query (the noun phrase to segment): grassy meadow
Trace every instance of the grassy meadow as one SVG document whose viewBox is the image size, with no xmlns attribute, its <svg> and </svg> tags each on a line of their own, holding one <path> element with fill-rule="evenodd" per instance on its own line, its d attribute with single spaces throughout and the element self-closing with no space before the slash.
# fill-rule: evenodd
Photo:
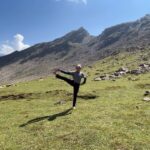
<svg viewBox="0 0 150 150">
<path fill-rule="evenodd" d="M 42 80 L 36 80 L 27 82 L 19 83 L 14 86 L 0 89 L 0 96 L 15 95 L 24 94 L 24 98 L 20 97 L 21 98 L 5 98 L 0 100 L 0 150 L 150 150 L 150 103 L 143 101 L 143 95 L 146 90 L 150 90 L 150 74 L 148 73 L 136 76 L 127 75 L 115 81 L 93 81 L 94 77 L 115 71 L 122 66 L 126 66 L 129 68 L 137 68 L 138 64 L 150 61 L 147 59 L 142 59 L 150 55 L 147 50 L 147 53 L 143 52 L 138 52 L 133 54 L 125 53 L 107 58 L 97 62 L 91 66 L 83 68 L 88 76 L 87 84 L 82 86 L 81 86 L 78 100 L 77 101 L 77 109 L 75 110 L 70 109 L 72 104 L 72 88 L 62 81 L 56 80 L 54 76 L 51 76 Z M 134 79 L 136 81 L 128 80 L 129 77 Z M 62 104 L 59 102 L 61 101 L 65 102 Z"/>
</svg>

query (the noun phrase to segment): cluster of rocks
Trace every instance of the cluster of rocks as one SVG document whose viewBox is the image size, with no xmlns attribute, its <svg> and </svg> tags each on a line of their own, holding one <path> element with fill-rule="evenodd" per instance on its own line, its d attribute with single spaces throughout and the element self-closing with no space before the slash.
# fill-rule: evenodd
<svg viewBox="0 0 150 150">
<path fill-rule="evenodd" d="M 119 78 L 124 75 L 128 73 L 129 72 L 128 68 L 122 67 L 118 69 L 118 70 L 111 74 L 107 74 L 103 75 L 100 76 L 95 78 L 94 81 L 108 80 L 116 80 L 114 79 Z"/>
<path fill-rule="evenodd" d="M 148 72 L 150 71 L 150 64 L 140 64 L 138 69 L 132 70 L 128 72 L 128 73 L 132 74 L 137 75 Z"/>
<path fill-rule="evenodd" d="M 118 70 L 111 74 L 108 74 L 102 75 L 98 77 L 94 78 L 94 81 L 109 80 L 113 80 L 114 82 L 116 78 L 119 78 L 123 76 L 123 75 L 130 74 L 137 75 L 145 73 L 150 71 L 150 64 L 140 64 L 138 69 L 130 70 L 128 68 L 124 67 L 119 68 Z"/>
</svg>

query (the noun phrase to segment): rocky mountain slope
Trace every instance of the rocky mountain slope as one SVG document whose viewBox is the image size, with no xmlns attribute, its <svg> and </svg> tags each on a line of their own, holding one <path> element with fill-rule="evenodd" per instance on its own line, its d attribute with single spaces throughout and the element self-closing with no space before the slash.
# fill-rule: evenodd
<svg viewBox="0 0 150 150">
<path fill-rule="evenodd" d="M 59 67 L 63 67 L 67 68 L 77 63 L 88 64 L 111 55 L 114 55 L 120 52 L 125 51 L 131 51 L 149 49 L 150 45 L 150 15 L 147 15 L 142 18 L 134 22 L 125 23 L 108 28 L 102 32 L 103 33 L 96 37 L 92 36 L 82 27 L 77 30 L 71 32 L 62 37 L 50 42 L 37 44 L 23 51 L 19 52 L 15 52 L 11 54 L 6 56 L 0 57 L 0 75 L 1 73 L 0 83 L 7 83 L 26 80 L 37 78 L 49 75 L 52 71 L 53 68 Z"/>
<path fill-rule="evenodd" d="M 108 28 L 104 30 L 105 31 L 89 43 L 90 48 L 91 47 L 98 52 L 100 57 L 108 56 L 109 55 L 118 53 L 122 51 L 127 51 L 142 50 L 146 48 L 150 47 L 150 15 L 147 15 L 138 20 L 133 22 L 125 23 Z"/>
</svg>

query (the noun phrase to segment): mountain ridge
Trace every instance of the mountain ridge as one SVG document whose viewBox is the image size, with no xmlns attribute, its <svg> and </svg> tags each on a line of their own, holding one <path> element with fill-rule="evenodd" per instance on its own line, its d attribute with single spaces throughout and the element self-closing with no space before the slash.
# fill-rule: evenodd
<svg viewBox="0 0 150 150">
<path fill-rule="evenodd" d="M 76 30 L 74 30 L 63 36 L 52 41 L 48 42 L 40 43 L 20 52 L 17 51 L 11 54 L 1 57 L 0 58 L 0 72 L 2 76 L 0 83 L 16 82 L 17 81 L 27 80 L 49 75 L 52 71 L 53 68 L 61 67 L 69 68 L 73 65 L 77 63 L 81 63 L 84 65 L 92 63 L 98 60 L 121 52 L 128 51 L 143 50 L 150 47 L 150 15 L 147 15 L 133 22 L 124 23 L 114 26 L 107 28 L 98 36 L 94 36 L 90 35 L 88 31 L 82 27 Z"/>
</svg>

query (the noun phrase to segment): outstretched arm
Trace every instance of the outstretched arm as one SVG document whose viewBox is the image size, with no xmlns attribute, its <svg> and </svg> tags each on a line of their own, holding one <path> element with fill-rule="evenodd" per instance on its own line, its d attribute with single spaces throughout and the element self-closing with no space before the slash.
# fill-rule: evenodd
<svg viewBox="0 0 150 150">
<path fill-rule="evenodd" d="M 73 73 L 69 71 L 64 71 L 60 69 L 58 70 L 63 73 L 68 75 L 72 75 Z"/>
<path fill-rule="evenodd" d="M 86 83 L 87 79 L 85 76 L 84 79 L 82 83 L 80 84 L 83 85 Z"/>
</svg>

